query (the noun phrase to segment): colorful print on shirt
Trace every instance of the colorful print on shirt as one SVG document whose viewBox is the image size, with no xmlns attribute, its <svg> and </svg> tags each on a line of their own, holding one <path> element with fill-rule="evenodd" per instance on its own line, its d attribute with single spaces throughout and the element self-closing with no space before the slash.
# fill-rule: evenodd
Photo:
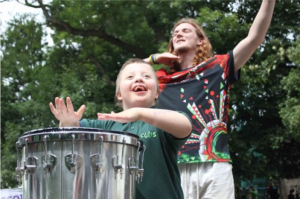
<svg viewBox="0 0 300 199">
<path fill-rule="evenodd" d="M 217 55 L 194 67 L 189 68 L 179 72 L 169 73 L 164 69 L 160 69 L 156 74 L 158 78 L 161 91 L 158 100 L 157 107 L 160 108 L 183 111 L 191 117 L 193 126 L 193 130 L 191 135 L 185 144 L 180 150 L 178 163 L 214 162 L 227 162 L 231 161 L 228 146 L 227 133 L 227 129 L 229 102 L 229 95 L 230 85 L 240 77 L 235 77 L 232 51 L 225 55 Z"/>
</svg>

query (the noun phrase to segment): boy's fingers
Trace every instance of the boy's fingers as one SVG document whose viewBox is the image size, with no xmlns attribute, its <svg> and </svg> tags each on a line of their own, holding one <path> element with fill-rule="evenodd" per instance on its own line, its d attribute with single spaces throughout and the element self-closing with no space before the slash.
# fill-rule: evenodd
<svg viewBox="0 0 300 199">
<path fill-rule="evenodd" d="M 59 103 L 60 107 L 59 105 L 59 110 L 62 112 L 67 112 L 67 108 L 65 103 L 63 99 L 64 98 L 60 98 Z"/>
<path fill-rule="evenodd" d="M 77 112 L 80 117 L 82 116 L 85 110 L 85 105 L 82 105 L 78 110 Z"/>
<path fill-rule="evenodd" d="M 51 101 L 49 104 L 50 109 L 53 114 L 57 114 L 57 110 L 55 109 L 53 104 L 52 103 Z"/>
<path fill-rule="evenodd" d="M 74 112 L 74 108 L 70 97 L 67 97 L 66 99 L 67 107 L 67 111 L 72 112 Z"/>
</svg>

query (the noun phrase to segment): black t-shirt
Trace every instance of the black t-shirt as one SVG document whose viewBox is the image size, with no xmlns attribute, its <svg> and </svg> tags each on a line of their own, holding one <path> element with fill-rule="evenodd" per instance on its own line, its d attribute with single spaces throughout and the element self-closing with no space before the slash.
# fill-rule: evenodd
<svg viewBox="0 0 300 199">
<path fill-rule="evenodd" d="M 156 72 L 158 78 L 161 91 L 158 99 L 157 108 L 161 108 L 182 111 L 192 118 L 193 130 L 191 135 L 185 144 L 180 148 L 178 163 L 185 163 L 208 162 L 227 162 L 231 161 L 228 147 L 227 134 L 227 127 L 229 103 L 229 92 L 232 83 L 239 79 L 239 72 L 234 72 L 234 64 L 232 51 L 224 55 L 217 55 L 203 62 L 197 66 L 173 73 L 169 73 L 166 69 L 161 69 Z"/>
</svg>

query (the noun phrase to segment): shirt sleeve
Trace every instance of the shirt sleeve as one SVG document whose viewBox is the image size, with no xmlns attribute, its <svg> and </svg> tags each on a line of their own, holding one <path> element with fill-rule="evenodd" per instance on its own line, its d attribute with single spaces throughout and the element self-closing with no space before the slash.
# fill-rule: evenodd
<svg viewBox="0 0 300 199">
<path fill-rule="evenodd" d="M 173 135 L 166 132 L 165 131 L 165 135 L 169 138 L 168 139 L 172 140 L 176 146 L 177 150 L 178 149 L 185 144 L 185 143 L 189 137 L 191 133 L 190 131 L 190 133 L 187 137 L 183 138 L 177 138 L 173 136 Z M 191 123 L 192 123 L 191 119 L 186 113 L 181 111 L 176 111 L 184 115 L 188 118 Z"/>
<path fill-rule="evenodd" d="M 87 127 L 96 128 L 103 129 L 104 127 L 104 125 L 102 121 L 98 120 L 82 119 L 83 120 L 79 121 L 80 127 Z"/>
<path fill-rule="evenodd" d="M 234 66 L 234 62 L 233 51 L 230 51 L 229 54 L 228 64 L 229 70 L 228 79 L 230 84 L 232 84 L 239 80 L 240 80 L 240 70 L 242 69 L 240 69 L 237 71 L 235 71 Z"/>
</svg>

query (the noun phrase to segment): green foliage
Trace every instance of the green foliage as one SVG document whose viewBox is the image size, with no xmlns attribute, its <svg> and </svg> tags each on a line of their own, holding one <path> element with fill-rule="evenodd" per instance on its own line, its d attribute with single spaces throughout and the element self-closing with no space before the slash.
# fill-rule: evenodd
<svg viewBox="0 0 300 199">
<path fill-rule="evenodd" d="M 24 94 L 29 92 L 30 88 L 34 87 L 35 82 L 31 83 L 32 74 L 35 73 L 38 64 L 42 59 L 42 51 L 41 38 L 43 34 L 41 25 L 36 25 L 35 22 L 26 18 L 24 18 L 14 21 L 18 25 L 8 29 L 6 37 L 3 39 L 2 44 L 4 46 L 3 57 L 1 65 L 1 88 L 2 92 L 1 99 L 2 104 L 1 105 L 1 146 L 2 160 L 1 164 L 2 176 L 2 180 L 7 183 L 2 186 L 11 186 L 15 184 L 15 178 L 13 162 L 16 162 L 16 154 L 10 153 L 15 150 L 15 143 L 19 135 L 21 135 L 22 131 L 31 129 L 34 125 L 31 121 L 26 118 L 33 109 L 32 109 L 26 105 L 26 101 L 30 96 Z M 27 106 L 27 113 L 19 111 L 25 109 Z M 32 57 L 32 60 L 27 58 Z"/>
<path fill-rule="evenodd" d="M 281 84 L 283 88 L 287 93 L 285 101 L 281 105 L 280 115 L 283 121 L 283 122 L 287 129 L 287 133 L 291 135 L 291 137 L 300 142 L 300 132 L 299 128 L 300 114 L 300 79 L 299 81 L 300 73 L 300 36 L 297 41 L 295 41 L 294 45 L 289 48 L 286 53 L 288 57 L 292 62 L 291 66 L 292 68 L 288 75 L 282 79 Z"/>
<path fill-rule="evenodd" d="M 54 47 L 47 47 L 48 51 L 44 52 L 42 41 L 43 32 L 40 24 L 35 22 L 24 17 L 22 21 L 16 20 L 12 26 L 8 28 L 6 36 L 2 42 L 4 48 L 1 71 L 2 75 L 1 88 L 2 92 L 1 99 L 2 103 L 1 110 L 1 154 L 2 158 L 1 167 L 3 187 L 16 186 L 16 180 L 14 171 L 16 166 L 16 154 L 15 143 L 20 136 L 24 133 L 31 130 L 57 126 L 58 123 L 50 111 L 48 104 L 57 96 L 64 97 L 70 96 L 73 100 L 75 109 L 84 104 L 88 105 L 84 117 L 96 118 L 96 112 L 109 112 L 116 109 L 114 102 L 114 82 L 116 72 L 105 74 L 109 67 L 102 69 L 101 62 L 96 64 L 98 58 L 92 53 L 85 52 L 81 54 L 81 49 L 70 42 L 64 42 L 60 43 Z M 115 69 L 117 67 L 110 67 L 110 69 Z M 111 65 L 108 60 L 108 66 Z M 99 73 L 100 69 L 103 73 Z"/>
<path fill-rule="evenodd" d="M 209 39 L 212 44 L 214 51 L 219 54 L 224 54 L 233 49 L 237 44 L 240 41 L 247 35 L 250 25 L 246 24 L 240 25 L 237 18 L 236 14 L 230 13 L 223 13 L 219 10 L 212 10 L 207 7 L 200 9 L 199 15 L 197 18 L 202 25 Z"/>
<path fill-rule="evenodd" d="M 226 1 L 184 1 L 180 0 L 166 1 L 71 1 L 52 0 L 44 11 L 49 15 L 45 24 L 41 24 L 26 16 L 14 19 L 4 33 L 1 43 L 2 56 L 1 67 L 1 169 L 1 188 L 16 186 L 15 174 L 16 160 L 15 142 L 23 133 L 31 130 L 57 126 L 58 124 L 47 105 L 57 97 L 71 96 L 75 110 L 83 104 L 87 106 L 84 117 L 95 118 L 97 112 L 120 111 L 114 100 L 116 77 L 121 66 L 127 59 L 133 57 L 144 58 L 155 52 L 165 52 L 173 24 L 178 20 L 185 17 L 195 18 L 201 23 L 213 46 L 214 52 L 225 53 L 234 48 L 238 42 L 246 36 L 260 4 L 255 1 L 242 1 L 237 5 L 234 0 Z M 294 41 L 299 33 L 299 20 L 295 20 L 300 7 L 300 1 L 277 1 L 274 17 L 265 42 L 255 53 L 241 71 L 241 81 L 233 85 L 230 96 L 231 106 L 229 124 L 230 133 L 229 140 L 234 167 L 233 172 L 237 183 L 242 179 L 251 179 L 255 177 L 298 177 L 300 169 L 296 160 L 298 156 L 289 149 L 299 149 L 299 123 L 300 119 L 299 100 L 299 72 L 299 40 Z M 52 29 L 53 46 L 47 46 L 45 39 L 45 26 Z"/>
</svg>

